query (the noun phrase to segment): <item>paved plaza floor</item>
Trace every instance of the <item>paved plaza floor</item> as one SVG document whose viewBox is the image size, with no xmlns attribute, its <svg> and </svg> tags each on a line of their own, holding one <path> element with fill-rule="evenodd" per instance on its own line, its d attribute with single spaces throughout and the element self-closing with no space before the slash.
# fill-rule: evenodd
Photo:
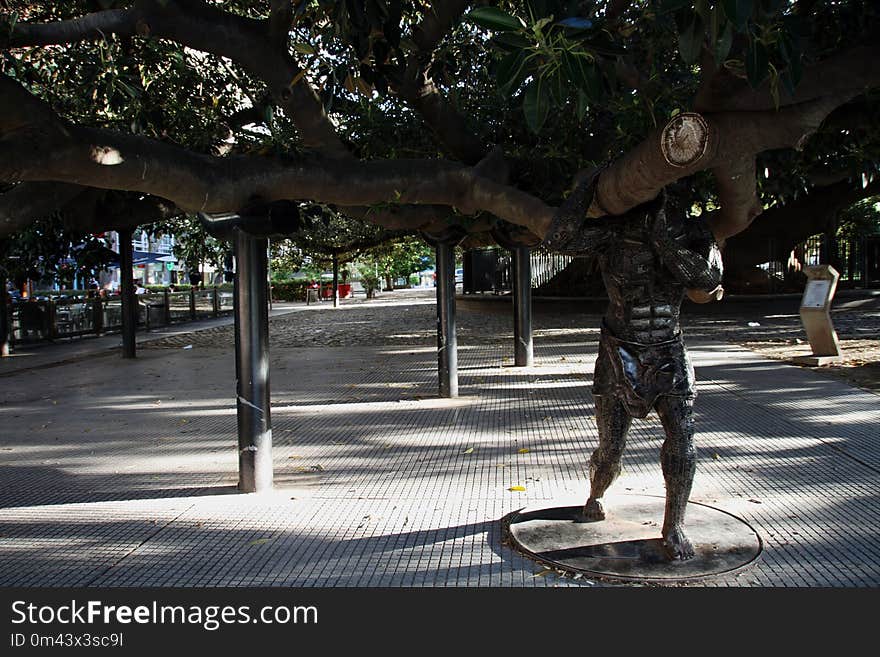
<svg viewBox="0 0 880 657">
<path fill-rule="evenodd" d="M 72 360 L 39 354 L 0 361 L 0 586 L 20 586 L 539 587 L 615 586 L 595 579 L 562 575 L 518 554 L 502 540 L 502 518 L 519 509 L 587 493 L 586 466 L 597 439 L 590 388 L 600 314 L 557 305 L 536 305 L 534 367 L 515 368 L 509 304 L 459 302 L 459 399 L 438 399 L 433 290 L 389 294 L 333 309 L 327 304 L 278 308 L 270 326 L 275 492 L 238 495 L 233 340 L 229 320 L 147 336 L 136 360 L 123 360 L 112 347 L 119 336 L 104 338 Z M 873 587 L 880 584 L 880 444 L 880 396 L 815 372 L 770 360 L 732 343 L 724 329 L 747 321 L 733 310 L 729 316 L 689 315 L 684 329 L 698 378 L 697 421 L 698 468 L 691 500 L 732 513 L 752 525 L 763 541 L 762 557 L 749 569 L 694 583 L 700 586 L 775 587 Z M 658 456 L 662 433 L 658 419 L 635 420 L 614 495 L 664 495 Z M 771 323 L 774 311 L 764 308 L 753 317 Z"/>
</svg>

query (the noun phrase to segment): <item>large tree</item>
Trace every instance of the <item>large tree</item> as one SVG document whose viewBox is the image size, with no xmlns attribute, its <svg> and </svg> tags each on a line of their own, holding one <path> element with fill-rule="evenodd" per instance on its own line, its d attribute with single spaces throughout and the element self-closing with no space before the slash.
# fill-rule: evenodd
<svg viewBox="0 0 880 657">
<path fill-rule="evenodd" d="M 105 216 L 71 209 L 82 196 L 117 189 L 128 203 L 159 213 L 232 211 L 282 199 L 323 203 L 347 215 L 391 228 L 440 232 L 451 222 L 477 233 L 504 219 L 543 237 L 558 203 L 583 169 L 604 165 L 590 215 L 619 214 L 670 187 L 689 212 L 707 212 L 716 235 L 723 240 L 746 231 L 758 215 L 797 226 L 785 202 L 835 192 L 838 182 L 854 193 L 870 185 L 876 165 L 876 111 L 878 10 L 874 1 L 682 0 L 537 0 L 513 2 L 366 0 L 329 1 L 81 0 L 64 3 L 6 1 L 0 43 L 4 55 L 0 80 L 0 181 L 15 186 L 0 198 L 0 236 L 13 234 L 36 219 L 62 207 L 74 223 L 113 223 Z"/>
</svg>

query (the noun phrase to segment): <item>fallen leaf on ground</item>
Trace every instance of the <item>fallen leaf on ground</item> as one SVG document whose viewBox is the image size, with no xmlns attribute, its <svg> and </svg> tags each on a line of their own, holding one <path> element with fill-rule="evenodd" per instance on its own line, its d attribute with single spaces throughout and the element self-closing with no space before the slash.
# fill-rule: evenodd
<svg viewBox="0 0 880 657">
<path fill-rule="evenodd" d="M 529 448 L 520 448 L 517 453 L 523 454 L 531 452 Z"/>
<path fill-rule="evenodd" d="M 253 546 L 260 545 L 264 544 L 270 541 L 272 539 L 266 538 L 259 538 L 261 539 L 256 539 L 248 543 L 249 546 Z"/>
<path fill-rule="evenodd" d="M 474 452 L 474 448 L 471 447 L 463 451 L 462 454 L 470 454 Z"/>
<path fill-rule="evenodd" d="M 513 486 L 508 488 L 509 491 L 516 492 L 524 492 L 526 491 L 526 487 L 516 485 L 518 486 Z"/>
</svg>

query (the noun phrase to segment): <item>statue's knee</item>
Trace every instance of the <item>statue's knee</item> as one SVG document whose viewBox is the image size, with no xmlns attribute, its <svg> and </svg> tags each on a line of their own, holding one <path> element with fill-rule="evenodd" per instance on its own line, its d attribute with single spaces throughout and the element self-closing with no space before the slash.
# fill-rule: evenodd
<svg viewBox="0 0 880 657">
<path fill-rule="evenodd" d="M 607 464 L 619 464 L 624 450 L 624 446 L 621 442 L 620 444 L 604 445 L 594 451 L 590 459 L 591 465 L 596 467 Z"/>
</svg>

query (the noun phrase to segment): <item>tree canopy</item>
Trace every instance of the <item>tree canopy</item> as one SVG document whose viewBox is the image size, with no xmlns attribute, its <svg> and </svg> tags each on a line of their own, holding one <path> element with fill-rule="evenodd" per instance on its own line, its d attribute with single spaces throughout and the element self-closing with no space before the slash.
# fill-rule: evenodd
<svg viewBox="0 0 880 657">
<path fill-rule="evenodd" d="M 76 0 L 64 3 L 4 0 L 0 37 L 0 179 L 9 189 L 0 196 L 0 236 L 13 235 L 52 212 L 60 212 L 67 226 L 85 230 L 152 221 L 177 213 L 224 212 L 283 199 L 329 207 L 335 213 L 392 229 L 438 233 L 453 223 L 483 234 L 499 221 L 516 223 L 542 238 L 558 203 L 588 169 L 603 167 L 590 216 L 621 213 L 667 188 L 687 212 L 706 214 L 717 237 L 743 243 L 781 225 L 793 236 L 804 230 L 803 209 L 835 211 L 877 193 L 878 6 L 870 0 L 699 0 L 519 0 L 515 1 L 299 0 Z"/>
</svg>

